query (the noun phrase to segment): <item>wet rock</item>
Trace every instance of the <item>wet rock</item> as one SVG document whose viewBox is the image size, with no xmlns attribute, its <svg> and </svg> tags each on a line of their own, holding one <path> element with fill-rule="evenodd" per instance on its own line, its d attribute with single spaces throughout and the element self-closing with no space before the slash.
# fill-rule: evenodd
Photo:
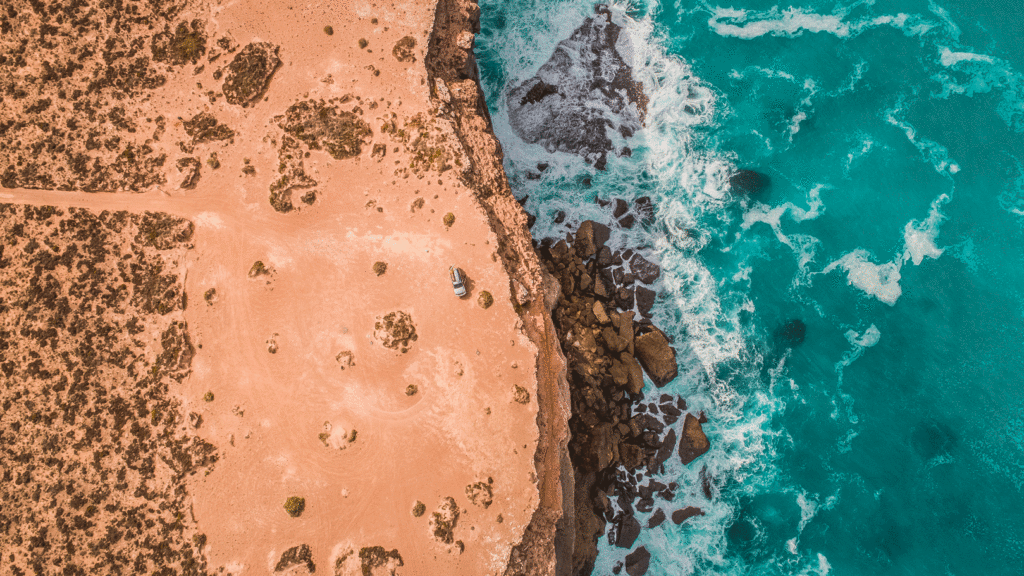
<svg viewBox="0 0 1024 576">
<path fill-rule="evenodd" d="M 600 267 L 605 267 L 611 264 L 612 260 L 612 255 L 611 250 L 606 246 L 604 246 L 599 249 L 597 256 L 597 265 Z"/>
<path fill-rule="evenodd" d="M 278 55 L 279 47 L 267 42 L 249 43 L 236 55 L 228 66 L 228 70 L 222 90 L 228 103 L 245 107 L 253 104 L 261 98 L 268 88 L 271 79 L 276 70 L 282 63 Z"/>
<path fill-rule="evenodd" d="M 655 292 L 643 286 L 637 286 L 635 290 L 637 305 L 640 314 L 646 317 L 650 317 L 652 311 L 656 296 Z"/>
<path fill-rule="evenodd" d="M 651 284 L 657 280 L 661 272 L 660 266 L 649 261 L 639 254 L 634 254 L 630 261 L 630 268 L 632 273 L 642 282 L 646 284 Z"/>
<path fill-rule="evenodd" d="M 556 224 L 560 224 L 564 221 L 566 217 L 566 213 L 563 211 L 559 210 L 556 214 L 554 220 L 552 221 Z"/>
<path fill-rule="evenodd" d="M 588 19 L 567 39 L 559 43 L 552 56 L 534 76 L 513 89 L 508 98 L 510 124 L 518 136 L 528 143 L 539 143 L 549 151 L 562 151 L 579 155 L 599 169 L 605 168 L 608 153 L 615 148 L 606 128 L 628 137 L 641 128 L 646 109 L 647 99 L 640 83 L 633 80 L 630 69 L 615 48 L 622 28 L 612 22 L 609 14 L 596 14 Z"/>
<path fill-rule="evenodd" d="M 596 254 L 604 245 L 610 235 L 610 229 L 604 225 L 590 220 L 582 222 L 576 233 L 574 247 L 578 255 L 585 260 Z"/>
<path fill-rule="evenodd" d="M 697 516 L 703 516 L 704 512 L 699 508 L 690 506 L 685 508 L 676 510 L 672 513 L 672 521 L 677 525 L 681 524 L 689 518 Z"/>
<path fill-rule="evenodd" d="M 628 210 L 628 203 L 622 199 L 618 198 L 613 201 L 614 206 L 612 214 L 614 219 L 618 219 L 622 217 Z"/>
<path fill-rule="evenodd" d="M 653 460 L 653 466 L 650 467 L 649 472 L 652 474 L 660 472 L 664 462 L 671 456 L 676 446 L 676 434 L 675 430 L 670 428 L 656 454 Z"/>
<path fill-rule="evenodd" d="M 635 218 L 633 214 L 629 214 L 618 220 L 619 226 L 624 229 L 631 229 L 635 224 Z"/>
<path fill-rule="evenodd" d="M 639 521 L 632 515 L 624 515 L 619 521 L 615 546 L 622 548 L 631 548 L 640 534 L 641 528 Z"/>
<path fill-rule="evenodd" d="M 626 556 L 626 561 L 625 565 L 626 571 L 629 576 L 642 576 L 646 574 L 649 568 L 650 560 L 651 555 L 643 545 Z"/>
<path fill-rule="evenodd" d="M 616 305 L 620 308 L 628 310 L 634 307 L 634 288 L 619 287 L 614 296 Z"/>
<path fill-rule="evenodd" d="M 770 177 L 765 174 L 750 170 L 739 170 L 731 175 L 729 181 L 731 189 L 737 194 L 749 196 L 756 196 L 761 194 L 769 188 L 771 183 Z"/>
<path fill-rule="evenodd" d="M 635 338 L 635 355 L 656 386 L 661 387 L 667 384 L 677 376 L 678 368 L 674 349 L 670 346 L 667 339 L 661 330 L 655 328 L 649 332 Z"/>
<path fill-rule="evenodd" d="M 622 465 L 628 470 L 634 470 L 640 467 L 644 463 L 645 454 L 642 448 L 633 444 L 625 443 L 619 445 L 620 458 Z"/>
<path fill-rule="evenodd" d="M 646 226 L 651 224 L 655 221 L 654 208 L 651 198 L 645 196 L 637 199 L 633 204 L 634 211 L 638 216 L 642 225 Z"/>
<path fill-rule="evenodd" d="M 699 476 L 702 492 L 709 501 L 713 498 L 714 483 L 713 479 L 708 471 L 707 466 L 703 466 L 699 474 Z"/>
<path fill-rule="evenodd" d="M 689 464 L 709 450 L 710 444 L 702 429 L 701 424 L 698 419 L 691 414 L 687 414 L 684 421 L 684 428 L 680 439 L 679 450 L 680 459 L 685 466 Z"/>
<path fill-rule="evenodd" d="M 659 508 L 654 513 L 648 520 L 648 529 L 654 528 L 661 525 L 666 519 L 666 515 L 664 511 Z"/>
</svg>

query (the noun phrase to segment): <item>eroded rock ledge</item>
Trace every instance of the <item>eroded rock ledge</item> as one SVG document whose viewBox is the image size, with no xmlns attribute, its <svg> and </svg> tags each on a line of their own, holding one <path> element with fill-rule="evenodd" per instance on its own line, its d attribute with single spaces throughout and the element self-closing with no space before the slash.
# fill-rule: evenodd
<svg viewBox="0 0 1024 576">
<path fill-rule="evenodd" d="M 462 169 L 460 177 L 474 192 L 498 239 L 498 253 L 509 276 L 511 297 L 520 314 L 525 332 L 538 348 L 537 370 L 539 407 L 537 420 L 540 436 L 535 462 L 538 479 L 539 504 L 520 543 L 513 548 L 504 575 L 565 573 L 569 565 L 573 544 L 573 474 L 568 455 L 569 394 L 565 374 L 566 367 L 551 317 L 559 289 L 557 283 L 545 272 L 533 248 L 526 214 L 513 196 L 503 169 L 501 147 L 494 134 L 479 80 L 473 52 L 474 34 L 479 31 L 479 7 L 474 0 L 439 0 L 425 62 L 433 100 L 438 109 L 438 116 L 448 121 L 469 161 Z"/>
</svg>

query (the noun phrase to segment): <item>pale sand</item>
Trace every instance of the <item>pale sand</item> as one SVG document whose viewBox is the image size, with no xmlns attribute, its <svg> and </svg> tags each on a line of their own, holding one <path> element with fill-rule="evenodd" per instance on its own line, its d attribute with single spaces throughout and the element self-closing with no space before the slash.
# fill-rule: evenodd
<svg viewBox="0 0 1024 576">
<path fill-rule="evenodd" d="M 425 1 L 386 3 L 327 2 L 293 8 L 287 3 L 224 2 L 194 16 L 208 18 L 210 39 L 229 35 L 242 45 L 255 40 L 278 43 L 284 64 L 273 77 L 266 100 L 244 110 L 220 100 L 211 105 L 196 84 L 217 88 L 211 65 L 200 75 L 177 74 L 144 105 L 172 119 L 207 110 L 236 131 L 233 145 L 203 144 L 196 148 L 198 158 L 216 150 L 224 167 L 214 172 L 204 166 L 197 190 L 174 190 L 181 177 L 168 161 L 165 191 L 132 196 L 0 189 L 0 200 L 38 204 L 164 211 L 192 218 L 197 227 L 187 266 L 188 308 L 184 314 L 197 349 L 192 375 L 181 392 L 184 411 L 198 411 L 204 418 L 198 434 L 217 446 L 222 457 L 211 474 L 190 485 L 195 522 L 208 539 L 205 551 L 213 569 L 223 565 L 233 574 L 267 574 L 285 550 L 300 543 L 311 546 L 318 573 L 332 574 L 334 557 L 348 547 L 380 546 L 397 549 L 405 562 L 400 574 L 499 574 L 539 503 L 533 456 L 537 446 L 537 349 L 525 336 L 509 298 L 509 279 L 495 253 L 496 239 L 470 191 L 450 171 L 403 178 L 394 171 L 408 164 L 409 155 L 379 133 L 384 114 L 396 113 L 400 122 L 431 109 L 423 62 L 436 4 Z M 297 100 L 345 95 L 377 100 L 380 107 L 365 112 L 376 142 L 389 142 L 384 162 L 372 160 L 370 145 L 354 160 L 335 160 L 320 151 L 305 159 L 305 170 L 320 182 L 316 205 L 283 215 L 269 206 L 267 186 L 277 175 L 278 152 L 269 140 L 282 132 L 269 121 Z M 383 348 L 372 336 L 377 318 L 399 309 L 412 315 L 418 337 L 406 354 Z M 427 519 L 448 495 L 463 509 L 453 537 L 465 545 L 463 554 L 434 540 Z M 325 424 L 359 431 L 356 441 L 343 451 L 325 446 L 318 437 Z M 494 501 L 487 509 L 469 503 L 466 486 L 492 477 Z M 446 271 L 454 263 L 469 275 L 472 292 L 466 299 L 455 298 Z M 416 63 L 400 63 L 390 54 L 394 43 L 407 34 L 416 37 Z M 301 518 L 290 518 L 281 505 L 292 494 L 307 499 Z M 273 270 L 271 276 L 249 279 L 246 273 L 257 259 Z M 179 122 L 170 121 L 164 143 L 187 139 Z M 494 294 L 495 304 L 485 311 L 476 302 L 482 289 Z M 336 358 L 341 351 L 352 351 L 355 365 L 342 370 Z M 516 385 L 531 395 L 526 406 L 512 400 Z M 241 176 L 242 158 L 251 158 L 256 176 Z M 387 272 L 379 278 L 371 268 L 376 260 L 388 262 Z M 410 511 L 418 499 L 428 511 L 418 519 Z M 201 295 L 216 287 L 217 301 L 209 306 Z M 450 230 L 440 220 L 447 211 L 456 215 Z M 416 197 L 427 200 L 421 211 L 409 210 Z M 419 386 L 414 397 L 404 393 L 409 383 Z M 367 38 L 369 51 L 357 48 L 358 38 Z M 276 355 L 268 352 L 268 338 L 278 344 Z M 213 403 L 202 400 L 208 390 L 216 395 Z"/>
</svg>

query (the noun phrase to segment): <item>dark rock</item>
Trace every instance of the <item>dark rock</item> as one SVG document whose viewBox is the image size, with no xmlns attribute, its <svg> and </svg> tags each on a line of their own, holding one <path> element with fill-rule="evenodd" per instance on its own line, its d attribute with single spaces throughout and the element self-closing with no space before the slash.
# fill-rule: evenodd
<svg viewBox="0 0 1024 576">
<path fill-rule="evenodd" d="M 599 250 L 597 254 L 597 265 L 601 267 L 605 267 L 610 265 L 612 261 L 612 256 L 610 248 L 606 246 L 602 246 Z"/>
<path fill-rule="evenodd" d="M 735 193 L 748 196 L 758 196 L 767 190 L 771 184 L 770 177 L 765 174 L 750 170 L 739 170 L 730 176 L 730 186 Z"/>
<path fill-rule="evenodd" d="M 619 561 L 614 564 L 612 570 L 613 574 L 617 575 L 620 574 L 624 564 L 623 562 Z"/>
<path fill-rule="evenodd" d="M 618 432 L 611 423 L 601 423 L 593 429 L 590 448 L 596 462 L 596 470 L 603 470 L 612 464 L 616 459 L 616 446 L 618 443 Z"/>
<path fill-rule="evenodd" d="M 634 307 L 634 289 L 624 287 L 620 287 L 615 294 L 615 303 L 619 308 L 628 310 Z"/>
<path fill-rule="evenodd" d="M 625 565 L 626 571 L 629 576 L 642 576 L 646 574 L 649 568 L 650 560 L 651 555 L 643 545 L 626 556 L 626 561 Z"/>
<path fill-rule="evenodd" d="M 704 424 L 708 422 L 708 420 L 706 414 L 702 411 L 701 411 L 698 416 L 698 421 L 700 424 Z"/>
<path fill-rule="evenodd" d="M 549 168 L 549 164 L 545 162 L 542 162 L 537 164 L 537 170 L 541 172 L 545 172 L 544 171 Z"/>
<path fill-rule="evenodd" d="M 676 434 L 675 430 L 670 428 L 655 456 L 653 462 L 654 466 L 648 471 L 652 474 L 659 472 L 663 464 L 672 454 L 675 449 L 676 443 Z"/>
<path fill-rule="evenodd" d="M 624 274 L 623 268 L 613 268 L 612 271 L 613 280 L 615 285 L 621 284 Z"/>
<path fill-rule="evenodd" d="M 669 344 L 663 332 L 655 328 L 650 332 L 637 337 L 634 342 L 636 357 L 656 386 L 663 387 L 677 376 L 678 370 L 675 351 Z"/>
<path fill-rule="evenodd" d="M 689 506 L 685 508 L 676 510 L 672 514 L 672 521 L 677 525 L 681 524 L 688 519 L 692 517 L 705 515 L 704 513 L 700 508 Z"/>
<path fill-rule="evenodd" d="M 687 465 L 708 451 L 710 447 L 710 444 L 702 429 L 701 424 L 698 419 L 691 414 L 687 414 L 684 423 L 684 427 L 680 441 L 679 448 L 679 454 L 683 464 Z"/>
<path fill-rule="evenodd" d="M 669 414 L 664 414 L 663 419 L 666 425 L 671 425 L 678 421 L 678 416 Z"/>
<path fill-rule="evenodd" d="M 669 402 L 673 399 L 673 396 L 669 394 L 661 394 L 659 398 L 659 403 L 663 404 Z"/>
<path fill-rule="evenodd" d="M 624 147 L 620 150 L 619 155 L 621 157 L 630 157 L 632 156 L 632 152 L 631 148 L 627 147 Z M 625 133 L 624 136 L 628 136 Z"/>
<path fill-rule="evenodd" d="M 622 465 L 628 470 L 634 470 L 640 467 L 644 460 L 645 454 L 641 447 L 631 444 L 622 442 L 619 446 L 620 457 Z"/>
<path fill-rule="evenodd" d="M 660 266 L 649 261 L 639 254 L 635 254 L 630 260 L 631 272 L 642 282 L 646 284 L 651 284 L 659 278 L 661 271 Z"/>
<path fill-rule="evenodd" d="M 655 300 L 656 294 L 654 291 L 642 286 L 637 286 L 635 290 L 638 310 L 642 316 L 650 317 Z"/>
<path fill-rule="evenodd" d="M 618 220 L 618 223 L 621 228 L 627 229 L 631 229 L 635 224 L 635 218 L 633 214 L 628 214 L 622 218 Z"/>
<path fill-rule="evenodd" d="M 806 325 L 800 319 L 792 319 L 774 331 L 775 341 L 786 347 L 791 348 L 796 347 L 803 343 L 806 335 Z"/>
<path fill-rule="evenodd" d="M 677 417 L 681 415 L 682 411 L 670 404 L 662 404 L 660 407 L 661 411 L 666 414 Z"/>
<path fill-rule="evenodd" d="M 664 511 L 660 508 L 654 512 L 654 514 L 648 519 L 648 528 L 651 529 L 661 525 L 666 519 L 666 515 Z"/>
<path fill-rule="evenodd" d="M 687 408 L 687 404 L 684 398 L 678 398 L 676 402 L 676 406 L 681 410 L 685 411 Z"/>
<path fill-rule="evenodd" d="M 702 468 L 699 474 L 702 492 L 709 501 L 713 498 L 713 479 L 710 475 L 705 464 Z"/>
<path fill-rule="evenodd" d="M 604 530 L 604 520 L 596 514 L 590 499 L 590 495 L 595 483 L 595 473 L 582 474 L 578 468 L 574 471 L 575 485 L 574 497 L 575 517 L 575 545 L 572 554 L 572 566 L 585 569 L 578 572 L 588 573 L 592 570 L 597 554 L 597 543 Z"/>
<path fill-rule="evenodd" d="M 626 371 L 627 383 L 627 387 L 630 393 L 634 395 L 638 395 L 642 392 L 644 385 L 642 368 L 635 358 L 627 352 L 623 352 L 620 356 L 620 360 Z"/>
<path fill-rule="evenodd" d="M 511 90 L 508 100 L 510 124 L 518 136 L 528 143 L 539 143 L 549 151 L 562 151 L 579 155 L 599 170 L 605 167 L 607 154 L 615 149 L 606 128 L 630 135 L 641 128 L 647 102 L 641 83 L 634 81 L 630 69 L 615 48 L 621 30 L 608 15 L 596 15 L 589 18 L 567 39 L 559 43 L 552 56 L 538 71 L 536 75 Z"/>
<path fill-rule="evenodd" d="M 620 337 L 618 333 L 610 327 L 605 327 L 601 333 L 603 339 L 608 349 L 616 354 L 621 352 L 627 348 L 628 341 Z M 623 371 L 623 375 L 625 378 L 625 371 Z"/>
<path fill-rule="evenodd" d="M 613 218 L 618 219 L 625 214 L 628 210 L 628 204 L 625 200 L 617 198 L 613 201 L 614 205 L 612 214 Z"/>
<path fill-rule="evenodd" d="M 560 224 L 564 221 L 566 217 L 566 213 L 563 211 L 559 210 L 556 214 L 555 218 L 553 220 L 555 224 Z"/>
<path fill-rule="evenodd" d="M 638 520 L 632 515 L 624 515 L 619 521 L 615 546 L 622 548 L 631 548 L 640 534 L 641 530 L 641 526 Z"/>
<path fill-rule="evenodd" d="M 576 232 L 574 246 L 578 255 L 585 260 L 597 253 L 599 249 L 603 247 L 610 235 L 610 229 L 604 225 L 591 220 L 587 220 L 582 223 Z"/>
</svg>

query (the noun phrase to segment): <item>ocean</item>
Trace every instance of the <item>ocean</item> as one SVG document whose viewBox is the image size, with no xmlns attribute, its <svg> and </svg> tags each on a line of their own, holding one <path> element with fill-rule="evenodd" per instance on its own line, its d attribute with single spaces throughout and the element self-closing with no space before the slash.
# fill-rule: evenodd
<svg viewBox="0 0 1024 576">
<path fill-rule="evenodd" d="M 651 575 L 1024 575 L 1024 569 L 1024 127 L 1024 3 L 1017 1 L 920 0 L 782 3 L 744 0 L 735 3 L 647 1 L 612 2 L 613 20 L 622 26 L 619 48 L 649 99 L 642 129 L 622 140 L 632 155 L 608 155 L 606 170 L 599 171 L 576 155 L 524 142 L 509 125 L 508 91 L 536 74 L 558 44 L 594 12 L 594 2 L 576 0 L 481 0 L 482 28 L 475 46 L 481 77 L 513 190 L 535 217 L 534 238 L 561 237 L 585 219 L 611 220 L 595 199 L 652 197 L 655 222 L 613 231 L 611 245 L 641 249 L 661 262 L 654 322 L 674 338 L 681 365 L 679 376 L 662 391 L 684 396 L 693 412 L 705 411 L 711 450 L 688 467 L 672 458 L 661 479 L 683 485 L 673 501 L 655 504 L 667 512 L 692 504 L 706 514 L 642 531 L 638 543 L 651 551 Z M 728 176 L 738 168 L 767 174 L 771 184 L 757 194 L 731 191 Z M 629 551 L 602 542 L 594 574 L 609 575 Z M 697 475 L 703 465 L 714 480 L 711 500 L 704 495 Z"/>
</svg>

